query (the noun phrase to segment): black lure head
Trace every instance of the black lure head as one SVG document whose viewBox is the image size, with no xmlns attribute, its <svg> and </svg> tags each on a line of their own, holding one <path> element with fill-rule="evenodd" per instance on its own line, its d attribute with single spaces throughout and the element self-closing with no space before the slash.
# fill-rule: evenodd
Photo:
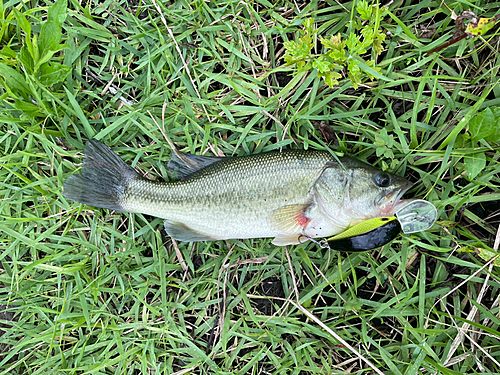
<svg viewBox="0 0 500 375">
<path fill-rule="evenodd" d="M 401 231 L 401 226 L 398 220 L 393 220 L 368 232 L 355 236 L 341 239 L 328 241 L 328 244 L 331 249 L 347 252 L 360 252 L 372 250 L 382 246 L 390 242 L 396 238 Z"/>
</svg>

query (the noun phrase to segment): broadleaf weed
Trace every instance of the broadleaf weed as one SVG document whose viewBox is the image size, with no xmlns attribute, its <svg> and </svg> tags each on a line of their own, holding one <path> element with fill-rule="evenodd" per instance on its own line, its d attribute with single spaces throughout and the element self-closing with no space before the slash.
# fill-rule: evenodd
<svg viewBox="0 0 500 375">
<path fill-rule="evenodd" d="M 298 71 L 304 71 L 316 69 L 318 77 L 323 77 L 326 84 L 330 87 L 337 85 L 342 77 L 341 71 L 347 68 L 348 76 L 354 88 L 358 88 L 365 75 L 371 80 L 375 77 L 361 68 L 360 61 L 379 73 L 381 68 L 376 67 L 374 59 L 364 60 L 363 57 L 371 48 L 375 57 L 383 51 L 383 44 L 385 37 L 379 26 L 381 17 L 386 13 L 386 8 L 380 8 L 378 4 L 370 5 L 365 1 L 359 1 L 356 9 L 363 23 L 356 19 L 352 20 L 346 37 L 339 33 L 328 38 L 319 38 L 324 51 L 319 54 L 313 54 L 312 52 L 316 45 L 316 41 L 319 37 L 314 25 L 314 20 L 310 18 L 303 21 L 303 29 L 299 31 L 301 35 L 296 41 L 288 41 L 284 43 L 286 51 L 284 58 L 287 65 L 294 65 Z"/>
</svg>

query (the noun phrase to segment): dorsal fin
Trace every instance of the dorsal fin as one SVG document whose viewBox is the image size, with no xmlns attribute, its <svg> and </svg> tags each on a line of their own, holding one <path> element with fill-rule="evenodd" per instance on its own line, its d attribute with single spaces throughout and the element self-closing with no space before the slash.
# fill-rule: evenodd
<svg viewBox="0 0 500 375">
<path fill-rule="evenodd" d="M 204 168 L 224 158 L 219 157 L 210 157 L 198 155 L 193 155 L 188 153 L 184 153 L 174 149 L 170 155 L 169 160 L 166 164 L 167 169 L 173 179 L 185 179 L 189 176 L 195 172 Z"/>
</svg>

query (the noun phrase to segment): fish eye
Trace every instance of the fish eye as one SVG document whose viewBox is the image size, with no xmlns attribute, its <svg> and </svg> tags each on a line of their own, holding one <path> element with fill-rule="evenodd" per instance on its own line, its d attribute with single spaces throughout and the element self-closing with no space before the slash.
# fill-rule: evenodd
<svg viewBox="0 0 500 375">
<path fill-rule="evenodd" d="M 379 173 L 375 176 L 375 180 L 376 184 L 380 187 L 387 187 L 389 186 L 391 181 L 390 177 L 387 173 L 383 172 L 380 173 Z"/>
</svg>

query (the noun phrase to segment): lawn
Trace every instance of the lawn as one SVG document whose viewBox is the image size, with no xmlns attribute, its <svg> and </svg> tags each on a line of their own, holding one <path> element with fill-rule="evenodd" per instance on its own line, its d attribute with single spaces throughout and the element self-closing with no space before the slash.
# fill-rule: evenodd
<svg viewBox="0 0 500 375">
<path fill-rule="evenodd" d="M 365 2 L 264 0 L 235 1 L 93 0 L 82 1 L 0 0 L 0 262 L 0 374 L 483 374 L 500 373 L 500 263 L 498 259 L 500 212 L 500 32 L 495 15 L 499 14 L 499 1 L 389 1 L 378 4 Z M 145 177 L 166 181 L 172 178 L 166 167 L 173 141 L 180 151 L 201 155 L 236 156 L 291 148 L 329 150 L 354 157 L 407 178 L 415 184 L 407 196 L 428 200 L 437 207 L 439 218 L 432 230 L 398 237 L 391 244 L 370 252 L 344 253 L 310 244 L 279 247 L 264 239 L 185 243 L 167 237 L 160 218 L 98 209 L 63 198 L 63 180 L 80 171 L 87 139 L 102 140 Z"/>
</svg>

